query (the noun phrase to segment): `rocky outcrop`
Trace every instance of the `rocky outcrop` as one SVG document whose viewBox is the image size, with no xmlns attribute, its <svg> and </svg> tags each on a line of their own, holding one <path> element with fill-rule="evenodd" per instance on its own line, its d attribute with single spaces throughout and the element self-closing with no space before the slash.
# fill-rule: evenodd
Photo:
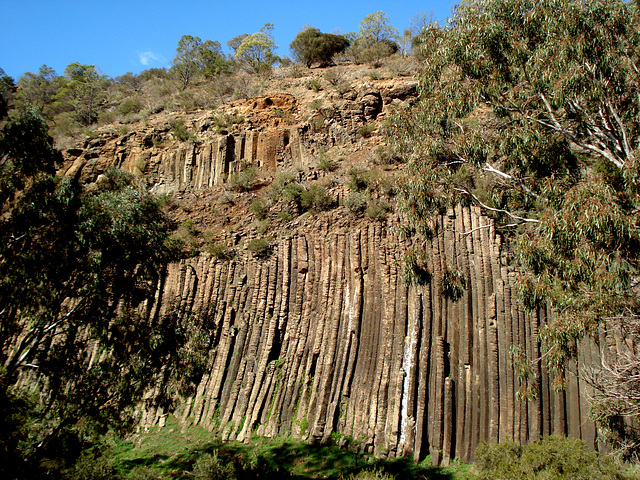
<svg viewBox="0 0 640 480">
<path fill-rule="evenodd" d="M 594 424 L 588 419 L 585 384 L 571 371 L 566 391 L 554 392 L 544 365 L 538 364 L 537 396 L 529 402 L 519 401 L 519 392 L 524 387 L 511 365 L 510 352 L 515 345 L 534 359 L 540 354 L 536 333 L 547 312 L 527 316 L 517 302 L 515 275 L 490 221 L 477 210 L 459 207 L 437 220 L 439 234 L 426 244 L 431 281 L 423 286 L 407 286 L 402 279 L 403 252 L 410 244 L 398 235 L 394 220 L 349 222 L 328 216 L 277 241 L 271 256 L 264 258 L 248 254 L 226 262 L 203 256 L 170 266 L 152 312 L 157 321 L 170 306 L 203 323 L 213 335 L 209 368 L 197 388 L 197 393 L 183 403 L 179 413 L 182 422 L 203 426 L 227 439 L 247 440 L 253 435 L 289 435 L 326 441 L 331 438 L 358 445 L 364 450 L 384 457 L 409 456 L 418 460 L 431 453 L 433 462 L 447 464 L 453 457 L 469 461 L 479 441 L 511 438 L 524 443 L 550 433 L 568 433 L 596 446 Z M 461 271 L 467 280 L 463 295 L 456 301 L 443 295 L 443 278 L 452 268 Z M 148 425 L 158 422 L 165 412 L 152 409 L 144 420 Z M 584 355 L 596 354 L 594 346 L 582 345 Z"/>
<path fill-rule="evenodd" d="M 263 175 L 269 176 L 285 168 L 303 168 L 314 164 L 320 148 L 358 144 L 358 128 L 387 114 L 390 110 L 410 103 L 416 94 L 416 83 L 392 82 L 376 88 L 366 84 L 302 115 L 300 106 L 292 95 L 274 94 L 235 103 L 226 107 L 225 113 L 211 112 L 192 114 L 170 114 L 150 119 L 130 133 L 123 133 L 110 126 L 102 129 L 96 138 L 85 141 L 84 147 L 66 150 L 67 174 L 79 178 L 85 183 L 94 182 L 105 169 L 114 166 L 142 176 L 154 192 L 161 193 L 202 189 L 223 184 L 231 174 L 239 172 L 248 166 L 258 167 Z M 176 123 L 182 124 L 190 139 L 181 141 L 176 134 Z"/>
</svg>

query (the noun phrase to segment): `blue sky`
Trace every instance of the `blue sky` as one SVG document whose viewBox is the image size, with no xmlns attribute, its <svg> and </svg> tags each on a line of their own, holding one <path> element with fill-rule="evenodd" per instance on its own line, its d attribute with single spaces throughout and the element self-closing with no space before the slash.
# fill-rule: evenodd
<svg viewBox="0 0 640 480">
<path fill-rule="evenodd" d="M 451 14 L 454 1 L 410 1 L 398 0 L 376 1 L 339 1 L 331 0 L 297 1 L 267 0 L 260 1 L 144 0 L 0 0 L 0 67 L 16 80 L 27 71 L 35 72 L 44 64 L 55 69 L 58 74 L 62 74 L 66 66 L 73 62 L 96 65 L 104 73 L 113 77 L 129 72 L 136 73 L 147 68 L 168 66 L 181 36 L 187 34 L 220 42 L 226 50 L 226 42 L 234 36 L 244 33 L 255 33 L 267 22 L 274 24 L 274 38 L 279 47 L 276 53 L 282 56 L 289 55 L 289 43 L 306 24 L 328 33 L 345 33 L 359 30 L 359 22 L 369 13 L 383 11 L 389 15 L 391 24 L 402 31 L 417 12 L 425 12 L 443 23 Z"/>
</svg>

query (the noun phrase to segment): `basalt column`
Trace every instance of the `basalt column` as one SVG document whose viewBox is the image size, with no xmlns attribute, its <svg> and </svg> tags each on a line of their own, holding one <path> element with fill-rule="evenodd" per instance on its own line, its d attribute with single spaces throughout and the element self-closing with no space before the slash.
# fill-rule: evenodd
<svg viewBox="0 0 640 480">
<path fill-rule="evenodd" d="M 395 220 L 355 222 L 349 229 L 333 228 L 330 219 L 277 241 L 271 255 L 263 258 L 247 254 L 225 262 L 206 256 L 171 266 L 158 293 L 156 307 L 161 313 L 178 304 L 183 318 L 200 318 L 206 311 L 213 340 L 209 367 L 193 397 L 185 400 L 179 414 L 183 422 L 200 425 L 229 439 L 247 440 L 252 435 L 293 435 L 301 437 L 354 442 L 365 451 L 388 457 L 409 456 L 418 460 L 430 453 L 435 461 L 445 464 L 454 458 L 470 460 L 479 441 L 511 438 L 524 443 L 549 433 L 580 435 L 595 445 L 595 430 L 587 415 L 586 388 L 575 375 L 564 392 L 555 393 L 543 363 L 540 367 L 536 398 L 524 404 L 517 395 L 524 386 L 511 368 L 510 352 L 514 346 L 534 357 L 540 354 L 536 333 L 549 312 L 525 313 L 516 300 L 516 276 L 489 219 L 475 209 L 458 207 L 437 220 L 439 233 L 427 245 L 431 282 L 420 286 L 406 286 L 402 279 L 403 253 L 410 246 L 393 228 Z M 443 278 L 454 270 L 462 273 L 467 283 L 460 299 L 444 296 Z M 581 350 L 595 358 L 600 354 L 593 345 L 582 345 Z M 145 422 L 157 422 L 164 412 L 150 412 Z"/>
</svg>

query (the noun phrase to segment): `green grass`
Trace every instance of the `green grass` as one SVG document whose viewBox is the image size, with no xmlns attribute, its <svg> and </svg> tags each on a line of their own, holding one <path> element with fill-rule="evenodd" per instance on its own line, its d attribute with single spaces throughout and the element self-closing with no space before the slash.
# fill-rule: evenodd
<svg viewBox="0 0 640 480">
<path fill-rule="evenodd" d="M 174 479 L 193 478 L 192 470 L 196 461 L 203 456 L 215 454 L 225 463 L 233 464 L 238 479 L 275 478 L 304 480 L 317 478 L 342 479 L 366 470 L 375 470 L 393 475 L 397 479 L 461 480 L 466 477 L 464 473 L 469 466 L 459 464 L 443 469 L 432 467 L 427 460 L 418 465 L 404 459 L 388 460 L 376 459 L 369 455 L 363 455 L 335 445 L 317 445 L 289 438 L 255 438 L 247 444 L 233 441 L 223 442 L 205 429 L 191 426 L 182 434 L 181 427 L 173 417 L 169 417 L 164 428 L 155 427 L 132 436 L 126 441 L 117 441 L 113 450 L 115 467 L 123 478 L 140 478 L 140 472 L 145 471 L 145 478 L 170 478 Z"/>
</svg>

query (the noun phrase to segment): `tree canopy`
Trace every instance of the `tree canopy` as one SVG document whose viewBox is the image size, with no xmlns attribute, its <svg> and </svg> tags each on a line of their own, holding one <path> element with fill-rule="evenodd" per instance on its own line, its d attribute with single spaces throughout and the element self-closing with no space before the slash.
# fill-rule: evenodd
<svg viewBox="0 0 640 480">
<path fill-rule="evenodd" d="M 604 325 L 638 334 L 640 312 L 638 308 L 639 195 L 640 98 L 638 94 L 639 37 L 635 6 L 619 0 L 596 0 L 580 1 L 480 0 L 459 4 L 448 26 L 428 25 L 421 34 L 421 47 L 425 62 L 420 101 L 413 109 L 397 118 L 392 127 L 392 138 L 409 163 L 409 174 L 401 195 L 402 206 L 414 228 L 429 234 L 426 218 L 458 202 L 477 204 L 492 216 L 508 238 L 524 271 L 520 284 L 521 301 L 530 311 L 546 304 L 555 312 L 555 318 L 542 328 L 540 336 L 545 357 L 561 386 L 565 363 L 576 354 L 576 340 L 594 334 Z M 602 400 L 596 406 L 602 426 L 612 429 L 617 415 L 638 414 L 637 386 L 632 394 L 617 389 L 617 398 L 607 398 L 601 382 L 593 382 Z"/>
<path fill-rule="evenodd" d="M 290 47 L 295 59 L 309 67 L 314 63 L 318 63 L 322 65 L 328 64 L 336 54 L 343 52 L 349 46 L 349 42 L 344 36 L 324 33 L 317 29 L 312 27 L 307 27 L 297 34 L 296 38 L 291 42 Z"/>
<path fill-rule="evenodd" d="M 201 74 L 207 77 L 211 77 L 217 75 L 226 71 L 226 62 L 219 42 L 208 40 L 202 41 L 199 36 L 183 35 L 179 41 L 176 55 L 172 61 L 172 70 L 181 82 L 183 89 L 187 87 L 196 74 Z"/>
<path fill-rule="evenodd" d="M 92 189 L 88 189 L 69 178 L 54 175 L 62 157 L 54 148 L 45 123 L 34 109 L 12 113 L 0 130 L 0 272 L 0 429 L 0 474 L 5 478 L 41 478 L 40 465 L 45 462 L 48 470 L 64 467 L 76 459 L 83 447 L 108 430 L 123 431 L 132 425 L 134 408 L 141 399 L 153 376 L 175 359 L 179 363 L 181 348 L 190 337 L 174 322 L 154 326 L 146 320 L 145 302 L 155 289 L 164 265 L 177 254 L 177 246 L 170 236 L 172 227 L 157 202 L 132 176 L 117 170 L 107 171 Z M 28 392 L 40 392 L 36 402 Z"/>
<path fill-rule="evenodd" d="M 278 47 L 275 43 L 272 35 L 274 24 L 267 23 L 257 32 L 251 35 L 247 34 L 241 35 L 236 37 L 230 41 L 231 46 L 234 47 L 234 58 L 243 65 L 247 66 L 253 71 L 258 73 L 265 70 L 270 70 L 273 65 L 279 61 L 278 57 L 274 52 Z"/>
</svg>

